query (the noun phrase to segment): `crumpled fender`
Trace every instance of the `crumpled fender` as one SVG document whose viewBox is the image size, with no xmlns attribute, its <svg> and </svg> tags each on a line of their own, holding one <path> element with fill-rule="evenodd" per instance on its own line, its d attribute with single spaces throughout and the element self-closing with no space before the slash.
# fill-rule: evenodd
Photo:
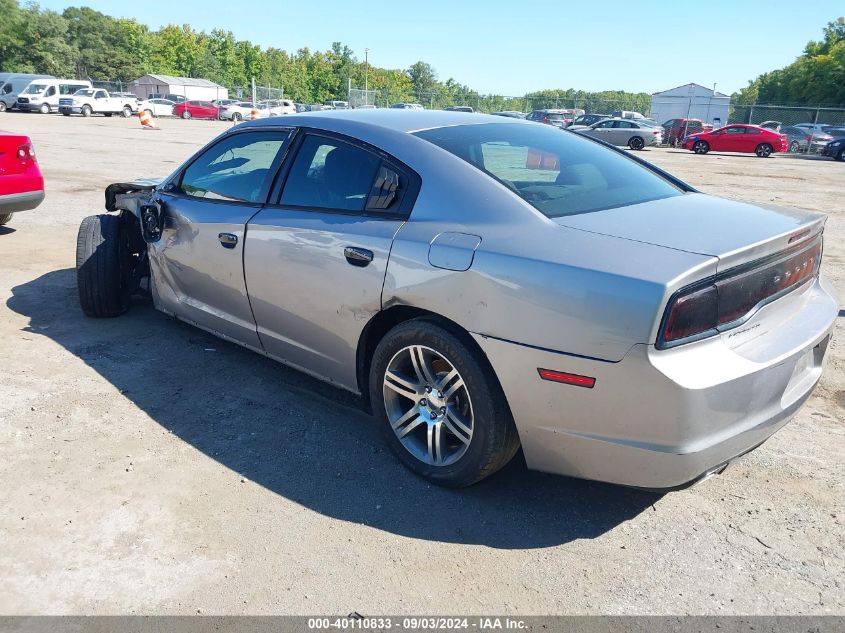
<svg viewBox="0 0 845 633">
<path fill-rule="evenodd" d="M 105 190 L 105 208 L 109 211 L 127 210 L 140 218 L 140 205 L 151 203 L 151 194 L 164 179 L 140 179 L 130 182 L 109 184 Z"/>
</svg>

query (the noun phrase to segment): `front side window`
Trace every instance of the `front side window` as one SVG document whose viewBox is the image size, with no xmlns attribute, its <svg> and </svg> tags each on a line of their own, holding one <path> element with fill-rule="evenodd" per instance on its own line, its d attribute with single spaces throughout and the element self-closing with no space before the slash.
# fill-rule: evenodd
<svg viewBox="0 0 845 633">
<path fill-rule="evenodd" d="M 263 131 L 235 134 L 217 143 L 196 159 L 184 172 L 180 186 L 181 192 L 189 196 L 213 200 L 253 203 L 264 202 L 271 168 L 290 134 L 284 131 Z"/>
<path fill-rule="evenodd" d="M 732 135 L 742 134 L 746 133 L 746 128 L 742 127 L 730 127 L 725 130 L 727 134 Z"/>
<path fill-rule="evenodd" d="M 681 195 L 683 191 L 670 182 L 624 155 L 574 133 L 562 133 L 549 127 L 503 123 L 453 126 L 419 131 L 414 134 L 459 157 L 500 182 L 548 217 L 552 218 L 598 211 Z"/>
<path fill-rule="evenodd" d="M 281 205 L 363 212 L 378 169 L 381 162 L 380 158 L 366 150 L 338 140 L 308 134 L 302 143 L 289 173 L 281 198 Z"/>
</svg>

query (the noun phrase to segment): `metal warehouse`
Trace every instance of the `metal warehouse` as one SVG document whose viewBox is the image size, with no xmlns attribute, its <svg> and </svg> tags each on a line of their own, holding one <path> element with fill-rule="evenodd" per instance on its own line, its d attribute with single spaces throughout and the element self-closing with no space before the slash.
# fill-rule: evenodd
<svg viewBox="0 0 845 633">
<path fill-rule="evenodd" d="M 209 101 L 228 98 L 228 89 L 208 80 L 202 79 L 153 74 L 147 74 L 130 83 L 130 88 L 138 97 L 146 98 L 153 94 L 172 94 L 184 96 L 187 100 L 200 100 Z"/>
<path fill-rule="evenodd" d="M 651 117 L 661 123 L 673 118 L 690 118 L 699 119 L 716 127 L 727 124 L 730 104 L 730 96 L 717 92 L 713 89 L 694 83 L 690 83 L 679 87 L 652 94 Z"/>
</svg>

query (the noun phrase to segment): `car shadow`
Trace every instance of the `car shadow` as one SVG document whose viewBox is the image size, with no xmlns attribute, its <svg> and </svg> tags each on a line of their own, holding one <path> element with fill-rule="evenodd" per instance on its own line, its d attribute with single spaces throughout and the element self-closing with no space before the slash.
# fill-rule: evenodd
<svg viewBox="0 0 845 633">
<path fill-rule="evenodd" d="M 53 271 L 14 288 L 6 306 L 30 319 L 25 331 L 51 339 L 95 370 L 153 420 L 211 458 L 273 492 L 324 515 L 413 538 L 512 549 L 546 547 L 599 536 L 646 510 L 660 498 L 660 494 L 527 471 L 520 454 L 501 472 L 468 489 L 450 490 L 434 486 L 406 471 L 391 454 L 373 419 L 361 409 L 358 397 L 158 313 L 147 301 L 136 302 L 128 313 L 116 319 L 87 319 L 78 308 L 74 269 Z"/>
<path fill-rule="evenodd" d="M 7 226 L 0 226 L 0 236 L 10 234 L 15 232 L 16 230 L 15 228 Z"/>
</svg>

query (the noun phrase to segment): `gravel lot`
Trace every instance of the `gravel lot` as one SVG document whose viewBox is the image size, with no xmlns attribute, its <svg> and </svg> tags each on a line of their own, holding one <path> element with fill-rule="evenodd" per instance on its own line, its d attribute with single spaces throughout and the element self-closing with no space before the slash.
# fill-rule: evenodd
<svg viewBox="0 0 845 633">
<path fill-rule="evenodd" d="M 161 120 L 161 131 L 142 130 L 136 119 L 64 117 L 9 113 L 0 116 L 0 128 L 32 136 L 47 183 L 47 199 L 38 210 L 19 214 L 0 233 L 0 514 L 0 614 L 321 614 L 325 613 L 690 614 L 845 614 L 845 435 L 845 310 L 841 313 L 823 381 L 810 401 L 784 430 L 722 474 L 688 490 L 662 495 L 528 472 L 518 459 L 495 477 L 465 491 L 441 490 L 410 475 L 389 453 L 373 423 L 351 396 L 160 314 L 141 301 L 124 317 L 106 321 L 84 319 L 76 300 L 74 254 L 77 227 L 83 216 L 102 212 L 105 185 L 143 175 L 164 175 L 229 124 L 218 122 Z M 829 212 L 823 268 L 845 298 L 845 164 L 779 155 L 770 159 L 654 149 L 641 154 L 710 194 Z"/>
</svg>

